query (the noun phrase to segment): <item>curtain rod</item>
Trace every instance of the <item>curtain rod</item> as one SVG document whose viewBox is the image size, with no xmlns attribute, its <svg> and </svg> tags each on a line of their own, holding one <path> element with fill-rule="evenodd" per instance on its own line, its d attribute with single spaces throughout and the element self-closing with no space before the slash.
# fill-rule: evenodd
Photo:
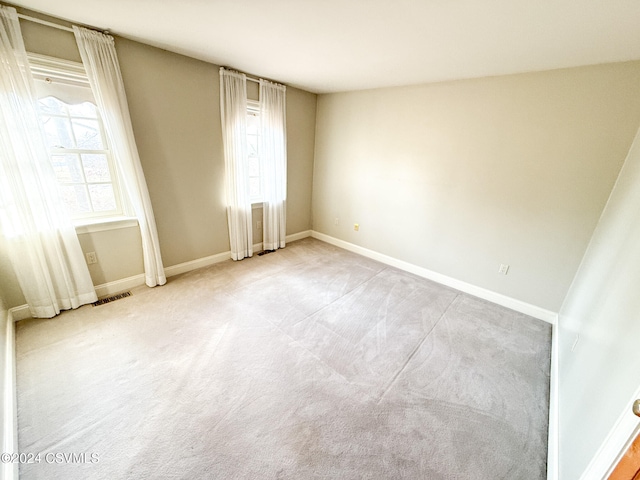
<svg viewBox="0 0 640 480">
<path fill-rule="evenodd" d="M 72 28 L 60 25 L 33 17 L 19 13 L 17 16 L 22 19 L 36 23 L 66 31 L 73 33 L 73 29 Z"/>
<path fill-rule="evenodd" d="M 267 82 L 277 86 L 281 86 L 286 88 L 286 85 L 281 83 L 275 82 L 270 80 L 255 78 L 250 77 L 249 75 L 241 71 L 223 65 L 219 68 L 222 73 L 222 70 L 240 75 L 244 75 L 246 81 L 250 81 L 256 83 L 260 83 L 261 79 Z"/>
<path fill-rule="evenodd" d="M 51 22 L 26 15 L 18 13 L 17 16 L 22 19 L 36 23 L 66 31 L 73 33 L 74 31 L 72 28 L 56 24 Z M 260 79 L 256 79 L 246 76 L 246 80 L 251 82 L 260 83 Z"/>
<path fill-rule="evenodd" d="M 74 30 L 70 27 L 65 26 L 30 16 L 23 14 L 17 13 L 17 17 L 32 22 L 40 24 L 54 28 L 69 32 L 74 33 Z M 106 35 L 110 34 L 109 30 L 102 30 L 98 28 L 94 27 L 85 27 L 103 33 Z"/>
</svg>

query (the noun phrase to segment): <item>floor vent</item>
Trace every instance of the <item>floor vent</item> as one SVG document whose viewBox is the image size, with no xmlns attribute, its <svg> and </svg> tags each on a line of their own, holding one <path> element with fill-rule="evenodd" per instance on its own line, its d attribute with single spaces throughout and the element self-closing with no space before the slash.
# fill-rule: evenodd
<svg viewBox="0 0 640 480">
<path fill-rule="evenodd" d="M 260 256 L 271 253 L 275 252 L 277 250 L 265 250 L 260 253 L 258 253 L 258 256 Z"/>
<path fill-rule="evenodd" d="M 108 297 L 100 299 L 92 304 L 93 306 L 97 306 L 112 302 L 118 300 L 122 298 L 128 297 L 132 295 L 130 291 L 126 291 L 128 292 L 125 292 Z"/>
</svg>

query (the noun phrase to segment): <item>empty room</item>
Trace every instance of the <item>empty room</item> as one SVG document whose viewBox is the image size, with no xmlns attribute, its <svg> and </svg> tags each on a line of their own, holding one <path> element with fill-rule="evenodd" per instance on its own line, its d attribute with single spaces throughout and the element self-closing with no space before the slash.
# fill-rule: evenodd
<svg viewBox="0 0 640 480">
<path fill-rule="evenodd" d="M 414 0 L 181 2 L 28 0 L 0 4 L 0 363 L 2 395 L 1 479 L 316 479 L 631 480 L 640 474 L 640 17 L 637 2 Z"/>
</svg>

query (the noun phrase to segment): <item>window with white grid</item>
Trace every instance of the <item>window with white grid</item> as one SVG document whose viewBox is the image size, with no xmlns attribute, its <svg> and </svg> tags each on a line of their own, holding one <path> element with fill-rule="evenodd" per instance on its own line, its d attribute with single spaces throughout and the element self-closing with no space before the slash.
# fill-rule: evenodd
<svg viewBox="0 0 640 480">
<path fill-rule="evenodd" d="M 262 171 L 263 171 L 259 148 L 260 140 L 260 111 L 259 102 L 252 101 L 248 101 L 247 112 L 247 134 L 248 156 L 249 190 L 251 203 L 258 203 L 263 201 L 263 188 Z"/>
<path fill-rule="evenodd" d="M 32 56 L 30 62 L 36 85 L 41 120 L 44 130 L 52 164 L 57 178 L 62 199 L 74 220 L 96 219 L 123 215 L 123 198 L 119 187 L 116 169 L 104 130 L 102 120 L 82 65 L 46 57 Z"/>
</svg>

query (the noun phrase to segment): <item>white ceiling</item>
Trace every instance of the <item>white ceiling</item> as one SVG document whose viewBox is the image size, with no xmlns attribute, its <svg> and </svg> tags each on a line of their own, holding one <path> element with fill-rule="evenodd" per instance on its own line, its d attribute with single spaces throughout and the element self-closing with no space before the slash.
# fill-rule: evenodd
<svg viewBox="0 0 640 480">
<path fill-rule="evenodd" d="M 11 3 L 72 21 L 108 30 L 114 34 L 319 93 L 413 84 L 640 59 L 640 0 L 54 0 L 18 0 Z"/>
</svg>

